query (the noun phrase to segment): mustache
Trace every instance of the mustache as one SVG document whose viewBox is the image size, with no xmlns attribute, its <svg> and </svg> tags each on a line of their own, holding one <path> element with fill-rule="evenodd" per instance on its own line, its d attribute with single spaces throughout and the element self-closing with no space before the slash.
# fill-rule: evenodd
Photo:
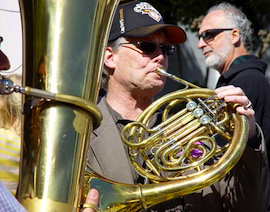
<svg viewBox="0 0 270 212">
<path fill-rule="evenodd" d="M 202 48 L 202 52 L 204 55 L 208 53 L 213 52 L 213 49 L 208 48 L 204 48 L 203 50 Z"/>
</svg>

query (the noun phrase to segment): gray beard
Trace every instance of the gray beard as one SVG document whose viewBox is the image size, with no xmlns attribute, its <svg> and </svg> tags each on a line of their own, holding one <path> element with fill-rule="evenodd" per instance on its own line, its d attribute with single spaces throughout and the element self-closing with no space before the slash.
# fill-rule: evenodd
<svg viewBox="0 0 270 212">
<path fill-rule="evenodd" d="M 206 58 L 206 65 L 208 68 L 212 68 L 218 70 L 222 67 L 221 66 L 222 60 L 220 56 L 216 54 L 212 55 Z"/>
<path fill-rule="evenodd" d="M 215 69 L 221 72 L 223 67 L 224 66 L 227 55 L 228 55 L 231 48 L 230 44 L 229 43 L 227 44 L 225 43 L 221 49 L 217 52 L 218 51 L 213 51 L 213 54 L 207 57 L 205 62 L 207 67 Z"/>
</svg>

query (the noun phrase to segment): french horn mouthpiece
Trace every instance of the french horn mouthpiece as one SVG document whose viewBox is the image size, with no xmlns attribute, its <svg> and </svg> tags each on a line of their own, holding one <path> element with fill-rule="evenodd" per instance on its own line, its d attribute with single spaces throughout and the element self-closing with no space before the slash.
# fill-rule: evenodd
<svg viewBox="0 0 270 212">
<path fill-rule="evenodd" d="M 162 76 L 168 77 L 169 78 L 179 83 L 184 85 L 185 87 L 185 89 L 189 87 L 196 88 L 200 88 L 200 87 L 196 85 L 182 79 L 181 78 L 169 73 L 162 68 L 160 67 L 159 66 L 156 70 L 156 73 Z"/>
</svg>

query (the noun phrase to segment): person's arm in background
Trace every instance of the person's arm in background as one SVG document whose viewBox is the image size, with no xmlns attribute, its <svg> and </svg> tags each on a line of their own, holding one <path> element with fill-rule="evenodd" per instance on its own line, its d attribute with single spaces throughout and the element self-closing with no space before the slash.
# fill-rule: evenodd
<svg viewBox="0 0 270 212">
<path fill-rule="evenodd" d="M 18 201 L 10 192 L 0 181 L 0 211 L 11 211 L 26 212 L 26 211 L 23 207 Z"/>
</svg>

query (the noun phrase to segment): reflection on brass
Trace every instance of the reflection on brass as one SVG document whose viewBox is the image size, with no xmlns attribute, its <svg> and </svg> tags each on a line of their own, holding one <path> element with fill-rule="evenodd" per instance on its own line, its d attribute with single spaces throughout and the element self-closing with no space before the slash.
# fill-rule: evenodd
<svg viewBox="0 0 270 212">
<path fill-rule="evenodd" d="M 22 127 L 22 139 L 19 184 L 17 197 L 20 202 L 29 212 L 44 211 L 60 212 L 79 211 L 83 181 L 85 171 L 87 150 L 89 149 L 90 139 L 93 129 L 98 127 L 102 120 L 102 114 L 96 106 L 103 63 L 103 57 L 113 14 L 119 2 L 115 0 L 89 0 L 85 1 L 71 0 L 19 0 L 21 12 L 23 33 L 23 86 L 6 85 L 6 80 L 1 79 L 1 89 L 3 93 L 19 92 L 25 94 L 23 99 L 25 103 Z"/>
</svg>

